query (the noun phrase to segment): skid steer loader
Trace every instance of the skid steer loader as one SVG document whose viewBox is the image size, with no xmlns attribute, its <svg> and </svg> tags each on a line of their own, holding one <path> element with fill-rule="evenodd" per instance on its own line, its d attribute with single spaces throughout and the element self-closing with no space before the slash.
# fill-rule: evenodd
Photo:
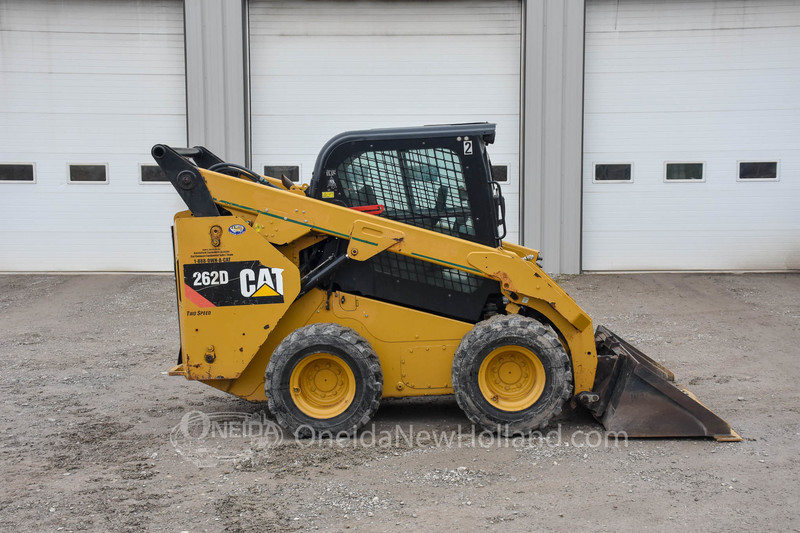
<svg viewBox="0 0 800 533">
<path fill-rule="evenodd" d="M 586 407 L 609 430 L 632 437 L 712 437 L 718 440 L 741 440 L 735 431 L 687 391 L 675 386 L 672 373 L 604 327 L 593 330 L 592 320 L 540 266 L 540 252 L 505 241 L 505 207 L 499 184 L 493 180 L 486 146 L 495 140 L 495 125 L 485 123 L 346 132 L 331 139 L 318 154 L 310 185 L 299 186 L 284 177 L 271 178 L 223 161 L 203 147 L 183 148 L 155 145 L 151 153 L 189 209 L 174 215 L 173 237 L 181 345 L 177 365 L 170 372 L 252 401 L 265 401 L 281 426 L 299 436 L 353 434 L 373 417 L 382 398 L 454 394 L 459 406 L 473 423 L 504 435 L 524 434 L 546 426 L 569 400 Z"/>
</svg>

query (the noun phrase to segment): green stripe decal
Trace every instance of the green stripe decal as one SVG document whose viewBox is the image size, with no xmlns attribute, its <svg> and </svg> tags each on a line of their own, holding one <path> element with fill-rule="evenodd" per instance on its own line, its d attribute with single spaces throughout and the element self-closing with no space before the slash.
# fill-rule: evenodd
<svg viewBox="0 0 800 533">
<path fill-rule="evenodd" d="M 372 245 L 377 247 L 377 243 L 369 241 L 331 230 L 296 220 L 270 213 L 264 210 L 261 210 L 227 201 L 213 198 L 215 202 L 227 205 L 247 211 L 259 213 L 279 220 L 283 220 L 327 233 L 339 236 L 346 239 L 352 239 L 356 241 Z M 482 274 L 480 270 L 435 258 L 411 252 L 413 256 L 437 263 L 449 265 L 460 269 L 477 273 Z"/>
<path fill-rule="evenodd" d="M 480 270 L 474 268 L 461 265 L 454 263 L 431 257 L 420 254 L 414 253 L 412 251 L 412 255 L 418 257 L 425 259 L 429 261 L 435 262 L 448 265 L 453 266 L 460 269 L 478 273 L 478 274 L 482 274 Z"/>
<path fill-rule="evenodd" d="M 331 230 L 289 218 L 273 214 L 266 211 L 214 198 L 214 201 L 244 210 L 259 213 L 276 219 L 290 222 L 313 229 L 345 238 L 372 245 L 377 247 L 377 243 L 366 240 Z"/>
</svg>

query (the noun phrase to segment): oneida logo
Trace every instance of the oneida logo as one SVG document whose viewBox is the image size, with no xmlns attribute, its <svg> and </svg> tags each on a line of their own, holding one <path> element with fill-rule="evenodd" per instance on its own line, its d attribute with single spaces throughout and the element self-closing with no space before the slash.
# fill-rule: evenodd
<svg viewBox="0 0 800 533">
<path fill-rule="evenodd" d="M 262 267 L 256 271 L 250 268 L 242 269 L 239 277 L 241 294 L 245 297 L 283 296 L 283 269 L 278 268 Z"/>
</svg>

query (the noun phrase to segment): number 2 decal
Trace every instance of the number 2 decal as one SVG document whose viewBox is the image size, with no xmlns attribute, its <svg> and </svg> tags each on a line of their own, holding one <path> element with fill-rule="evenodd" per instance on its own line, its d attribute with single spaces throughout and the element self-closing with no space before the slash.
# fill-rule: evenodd
<svg viewBox="0 0 800 533">
<path fill-rule="evenodd" d="M 472 155 L 473 153 L 473 142 L 469 140 L 465 140 L 463 143 L 464 151 L 464 155 Z"/>
</svg>

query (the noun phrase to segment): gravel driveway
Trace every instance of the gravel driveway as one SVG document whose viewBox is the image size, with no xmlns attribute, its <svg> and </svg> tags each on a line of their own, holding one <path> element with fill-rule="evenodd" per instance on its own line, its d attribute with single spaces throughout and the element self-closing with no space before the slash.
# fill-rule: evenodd
<svg viewBox="0 0 800 533">
<path fill-rule="evenodd" d="M 495 439 L 474 431 L 451 397 L 383 402 L 373 425 L 359 439 L 311 444 L 280 441 L 265 407 L 240 400 L 203 385 L 166 375 L 178 352 L 173 278 L 165 275 L 0 275 L 0 352 L 5 363 L 0 371 L 0 460 L 5 474 L 0 491 L 0 524 L 7 531 L 270 531 L 298 529 L 392 531 L 398 528 L 480 530 L 500 524 L 511 530 L 798 530 L 800 526 L 800 416 L 800 274 L 641 274 L 637 275 L 583 275 L 560 281 L 597 324 L 604 324 L 665 365 L 706 404 L 733 425 L 745 441 L 721 444 L 710 440 L 605 440 L 600 426 L 582 411 L 568 412 L 547 431 L 530 439 Z"/>
</svg>

